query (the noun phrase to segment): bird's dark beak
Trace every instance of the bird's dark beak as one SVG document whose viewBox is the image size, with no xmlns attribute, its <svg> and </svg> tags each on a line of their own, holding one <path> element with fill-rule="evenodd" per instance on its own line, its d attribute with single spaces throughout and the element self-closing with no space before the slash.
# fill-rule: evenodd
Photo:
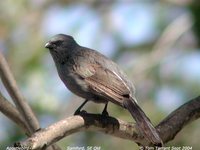
<svg viewBox="0 0 200 150">
<path fill-rule="evenodd" d="M 52 49 L 53 47 L 51 43 L 49 42 L 45 44 L 45 48 Z"/>
</svg>

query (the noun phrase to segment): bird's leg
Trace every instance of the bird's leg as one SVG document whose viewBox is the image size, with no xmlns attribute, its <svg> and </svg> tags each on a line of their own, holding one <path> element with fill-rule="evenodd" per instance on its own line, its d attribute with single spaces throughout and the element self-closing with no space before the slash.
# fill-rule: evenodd
<svg viewBox="0 0 200 150">
<path fill-rule="evenodd" d="M 105 106 L 102 112 L 102 118 L 101 116 L 102 122 L 102 126 L 103 128 L 107 126 L 109 121 L 107 116 L 109 116 L 109 115 L 107 111 L 108 101 L 107 103 L 106 101 Z"/>
<path fill-rule="evenodd" d="M 109 115 L 107 111 L 107 109 L 108 101 L 105 105 L 105 106 L 102 112 L 102 115 L 106 116 L 110 116 Z"/>
<path fill-rule="evenodd" d="M 79 115 L 80 113 L 80 111 L 84 105 L 88 102 L 88 99 L 86 99 L 77 109 L 74 114 L 75 115 Z"/>
</svg>

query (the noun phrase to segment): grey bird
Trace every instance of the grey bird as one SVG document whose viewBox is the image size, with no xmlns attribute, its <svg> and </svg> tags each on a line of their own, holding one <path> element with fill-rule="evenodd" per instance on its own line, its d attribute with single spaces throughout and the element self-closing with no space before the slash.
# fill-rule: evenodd
<svg viewBox="0 0 200 150">
<path fill-rule="evenodd" d="M 67 88 L 75 94 L 85 99 L 81 106 L 75 111 L 75 115 L 79 114 L 82 108 L 88 101 L 92 101 L 98 103 L 106 103 L 102 114 L 108 116 L 107 107 L 108 102 L 111 102 L 126 109 L 130 112 L 132 116 L 135 120 L 138 126 L 140 131 L 147 140 L 157 146 L 162 146 L 162 141 L 153 125 L 150 120 L 139 106 L 137 103 L 135 96 L 135 89 L 133 84 L 118 66 L 115 62 L 98 52 L 89 48 L 81 46 L 76 42 L 72 36 L 62 34 L 58 34 L 53 37 L 46 43 L 45 47 L 49 49 L 54 61 L 59 75 L 61 79 Z"/>
</svg>

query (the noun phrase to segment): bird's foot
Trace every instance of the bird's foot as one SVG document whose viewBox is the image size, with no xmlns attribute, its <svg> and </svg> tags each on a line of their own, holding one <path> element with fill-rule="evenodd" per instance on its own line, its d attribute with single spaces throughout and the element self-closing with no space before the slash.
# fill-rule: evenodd
<svg viewBox="0 0 200 150">
<path fill-rule="evenodd" d="M 106 127 L 109 121 L 108 119 L 109 115 L 107 111 L 108 110 L 104 110 L 102 113 L 102 117 L 101 118 L 102 122 L 102 126 L 103 128 Z"/>
<path fill-rule="evenodd" d="M 104 108 L 102 112 L 102 115 L 105 116 L 109 116 L 108 111 L 107 113 L 107 109 L 108 103 L 106 103 Z"/>
<path fill-rule="evenodd" d="M 79 115 L 80 114 L 80 110 L 78 110 L 74 112 L 74 115 Z"/>
<path fill-rule="evenodd" d="M 81 110 L 76 110 L 78 111 L 75 111 L 74 115 L 78 115 L 85 114 L 88 112 L 84 110 L 79 111 Z"/>
<path fill-rule="evenodd" d="M 103 129 L 104 128 L 108 125 L 109 121 L 107 117 L 109 115 L 102 115 L 101 119 L 102 125 Z"/>
<path fill-rule="evenodd" d="M 109 116 L 109 112 L 108 114 L 107 110 L 104 109 L 102 113 L 103 116 Z"/>
</svg>

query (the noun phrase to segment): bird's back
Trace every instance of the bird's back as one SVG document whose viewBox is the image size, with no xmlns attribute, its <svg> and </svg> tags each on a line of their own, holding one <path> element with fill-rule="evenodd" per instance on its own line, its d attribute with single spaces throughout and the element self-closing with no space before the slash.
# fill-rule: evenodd
<svg viewBox="0 0 200 150">
<path fill-rule="evenodd" d="M 81 47 L 80 52 L 82 57 L 84 54 L 85 58 L 84 56 L 85 61 L 89 61 L 90 63 L 93 62 L 94 64 L 96 63 L 103 67 L 103 68 L 107 68 L 105 69 L 109 70 L 114 73 L 117 77 L 121 79 L 123 83 L 121 84 L 124 84 L 129 88 L 130 92 L 130 96 L 134 98 L 135 100 L 135 88 L 132 82 L 117 64 L 113 61 L 104 55 L 95 50 L 84 47 Z"/>
</svg>

